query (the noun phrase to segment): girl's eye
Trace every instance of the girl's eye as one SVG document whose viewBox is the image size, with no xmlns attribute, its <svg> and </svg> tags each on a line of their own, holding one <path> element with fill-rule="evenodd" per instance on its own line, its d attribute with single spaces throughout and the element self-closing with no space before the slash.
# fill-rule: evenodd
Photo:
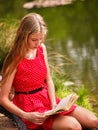
<svg viewBox="0 0 98 130">
<path fill-rule="evenodd" d="M 41 39 L 43 38 L 39 39 L 32 39 L 33 42 L 41 40 L 39 41 L 43 40 Z"/>
<path fill-rule="evenodd" d="M 36 39 L 32 39 L 32 41 L 38 41 Z"/>
</svg>

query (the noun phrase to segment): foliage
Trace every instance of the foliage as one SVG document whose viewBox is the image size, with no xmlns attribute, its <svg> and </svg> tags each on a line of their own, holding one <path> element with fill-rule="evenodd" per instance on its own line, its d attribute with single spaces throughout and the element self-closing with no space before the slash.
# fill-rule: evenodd
<svg viewBox="0 0 98 130">
<path fill-rule="evenodd" d="M 92 106 L 89 100 L 90 99 L 89 95 L 89 91 L 83 84 L 79 89 L 78 87 L 77 94 L 79 95 L 78 104 L 91 110 L 93 110 L 92 107 Z"/>
<path fill-rule="evenodd" d="M 63 84 L 67 81 L 63 78 L 65 77 L 61 78 L 63 77 L 54 72 L 52 76 L 53 76 L 53 80 L 55 85 L 56 91 L 56 93 L 59 98 L 64 98 L 62 97 L 66 96 L 71 93 L 74 92 L 78 95 L 79 95 L 78 101 L 76 102 L 77 104 L 86 108 L 92 111 L 93 111 L 92 106 L 89 100 L 89 93 L 88 89 L 85 89 L 87 88 L 83 85 L 79 86 L 73 85 L 75 86 L 65 86 L 65 84 Z"/>
<path fill-rule="evenodd" d="M 18 22 L 17 21 L 13 21 L 11 25 L 10 22 L 12 21 L 8 22 L 10 21 L 7 21 L 7 19 L 5 20 L 0 20 L 0 34 L 1 38 L 0 39 L 0 70 L 1 70 L 3 62 L 5 58 L 5 57 L 7 54 L 11 46 L 14 36 L 15 36 L 16 26 Z"/>
</svg>

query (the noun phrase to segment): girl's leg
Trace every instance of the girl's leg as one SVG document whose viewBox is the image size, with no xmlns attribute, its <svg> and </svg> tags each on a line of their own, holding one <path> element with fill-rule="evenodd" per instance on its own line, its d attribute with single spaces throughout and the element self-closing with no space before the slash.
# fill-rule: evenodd
<svg viewBox="0 0 98 130">
<path fill-rule="evenodd" d="M 65 115 L 66 116 L 60 116 L 57 118 L 56 119 L 53 124 L 52 130 L 82 130 L 82 128 L 80 124 L 74 117 Z"/>
<path fill-rule="evenodd" d="M 78 120 L 83 127 L 94 128 L 98 127 L 98 119 L 94 114 L 94 113 L 82 107 L 78 106 L 77 106 L 75 110 L 71 113 L 68 115 L 72 116 Z"/>
</svg>

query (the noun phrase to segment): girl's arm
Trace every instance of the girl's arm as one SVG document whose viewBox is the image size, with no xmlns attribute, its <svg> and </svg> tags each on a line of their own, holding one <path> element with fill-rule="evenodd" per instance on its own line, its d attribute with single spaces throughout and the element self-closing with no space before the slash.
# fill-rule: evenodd
<svg viewBox="0 0 98 130">
<path fill-rule="evenodd" d="M 47 53 L 46 48 L 44 44 L 42 44 L 44 54 L 46 66 L 47 68 L 47 75 L 46 80 L 48 88 L 48 92 L 51 104 L 51 106 L 53 109 L 56 105 L 55 91 L 55 89 L 52 78 L 51 76 L 49 67 L 48 62 Z"/>
<path fill-rule="evenodd" d="M 10 75 L 2 86 L 1 85 L 0 92 L 0 104 L 4 107 L 9 111 L 23 118 L 24 118 L 25 112 L 20 109 L 15 105 L 14 105 L 12 101 L 9 100 L 9 96 L 12 84 L 16 70 L 14 70 L 11 75 Z"/>
<path fill-rule="evenodd" d="M 1 105 L 9 111 L 14 114 L 20 117 L 28 120 L 32 122 L 33 123 L 40 125 L 44 122 L 45 118 L 43 115 L 43 113 L 35 112 L 26 112 L 17 107 L 9 98 L 9 96 L 12 84 L 15 74 L 16 70 L 8 77 L 7 81 L 5 81 L 5 83 L 1 86 L 0 93 L 0 105 Z"/>
</svg>

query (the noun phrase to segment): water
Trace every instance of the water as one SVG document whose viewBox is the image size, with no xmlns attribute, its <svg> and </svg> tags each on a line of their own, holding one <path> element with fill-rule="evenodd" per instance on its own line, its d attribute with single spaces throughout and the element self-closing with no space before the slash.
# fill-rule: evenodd
<svg viewBox="0 0 98 130">
<path fill-rule="evenodd" d="M 0 6 L 0 18 L 14 19 L 19 18 L 19 19 L 26 14 L 30 12 L 36 12 L 42 14 L 48 26 L 49 31 L 46 43 L 47 45 L 47 49 L 50 48 L 54 51 L 58 52 L 61 54 L 66 55 L 66 57 L 71 60 L 70 61 L 66 60 L 62 61 L 59 57 L 55 59 L 55 67 L 64 62 L 67 64 L 61 69 L 66 73 L 67 73 L 69 77 L 71 77 L 72 81 L 76 83 L 77 84 L 85 84 L 86 87 L 90 90 L 92 98 L 95 100 L 95 110 L 98 114 L 98 102 L 97 104 L 98 98 L 98 85 L 97 87 L 98 81 L 98 35 L 97 37 L 98 31 L 98 10 L 97 6 L 98 4 L 98 0 L 89 0 L 81 1 L 77 0 L 77 2 L 72 3 L 74 4 L 59 7 L 49 8 L 34 9 L 28 10 L 23 9 L 22 6 L 25 1 L 26 0 L 19 2 L 21 1 L 17 0 L 17 2 L 9 0 L 9 1 L 4 2 L 4 1 L 1 2 Z M 54 61 L 54 59 L 51 60 Z"/>
</svg>

